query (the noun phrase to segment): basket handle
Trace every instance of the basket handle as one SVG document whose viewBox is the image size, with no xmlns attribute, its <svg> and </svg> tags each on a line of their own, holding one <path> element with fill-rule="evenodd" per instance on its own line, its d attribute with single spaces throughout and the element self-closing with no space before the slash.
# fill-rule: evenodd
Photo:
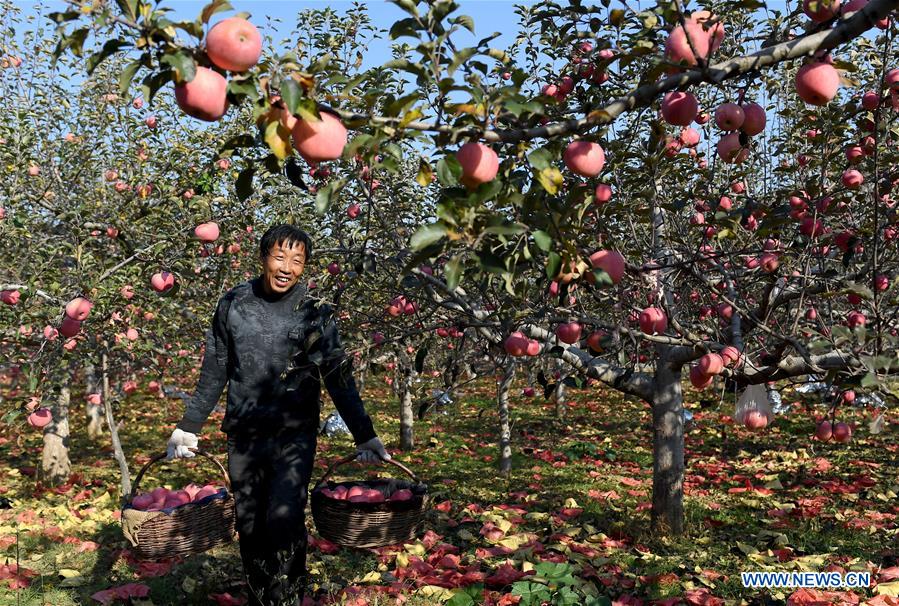
<svg viewBox="0 0 899 606">
<path fill-rule="evenodd" d="M 167 452 L 163 452 L 151 458 L 143 467 L 138 474 L 132 486 L 131 494 L 122 498 L 129 501 L 137 492 L 141 480 L 145 473 L 151 465 L 167 457 Z M 203 456 L 214 462 L 223 474 L 225 486 L 231 492 L 231 482 L 225 469 L 217 459 L 209 453 L 202 449 L 197 448 L 194 452 Z"/>
<path fill-rule="evenodd" d="M 337 461 L 330 466 L 320 480 L 315 485 L 313 490 L 317 490 L 328 478 L 337 467 L 354 460 L 362 453 L 358 451 Z M 394 465 L 410 476 L 415 483 L 420 483 L 420 479 L 406 466 L 392 458 L 388 460 L 389 459 L 381 459 Z"/>
</svg>

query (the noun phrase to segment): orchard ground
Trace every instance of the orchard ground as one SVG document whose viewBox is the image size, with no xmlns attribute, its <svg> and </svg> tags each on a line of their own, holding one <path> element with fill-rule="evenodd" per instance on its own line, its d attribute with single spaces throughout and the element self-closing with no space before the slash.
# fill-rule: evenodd
<svg viewBox="0 0 899 606">
<path fill-rule="evenodd" d="M 508 587 L 495 584 L 544 560 L 571 565 L 577 584 L 594 583 L 601 594 L 635 605 L 624 596 L 634 596 L 647 604 L 698 604 L 785 603 L 794 590 L 762 592 L 742 589 L 739 572 L 757 570 L 809 571 L 869 569 L 880 586 L 855 594 L 827 594 L 837 603 L 892 604 L 899 589 L 896 544 L 899 527 L 899 444 L 896 411 L 888 413 L 883 434 L 869 435 L 864 408 L 844 412 L 856 430 L 849 445 L 814 442 L 814 417 L 825 408 L 786 389 L 785 402 L 796 402 L 790 414 L 777 416 L 772 426 L 756 434 L 732 422 L 733 396 L 720 404 L 710 393 L 688 392 L 686 400 L 695 417 L 687 427 L 686 534 L 678 539 L 658 539 L 649 530 L 652 467 L 650 410 L 646 404 L 605 389 L 569 390 L 562 421 L 556 418 L 554 402 L 521 396 L 523 383 L 517 380 L 512 399 L 514 470 L 507 480 L 496 471 L 496 387 L 486 378 L 460 396 L 447 415 L 431 413 L 416 426 L 417 449 L 411 454 L 396 451 L 396 402 L 381 380 L 372 376 L 364 396 L 387 448 L 430 484 L 434 505 L 418 542 L 374 552 L 337 549 L 313 535 L 308 554 L 313 584 L 322 603 L 348 603 L 396 604 L 395 597 L 374 594 L 395 580 L 406 585 L 407 604 L 434 604 L 449 596 L 434 581 L 453 567 L 482 572 L 492 586 L 491 603 L 516 603 Z M 7 565 L 19 561 L 18 574 L 1 576 L 1 604 L 93 604 L 95 592 L 132 583 L 147 585 L 150 594 L 131 604 L 238 604 L 242 574 L 236 544 L 182 560 L 139 565 L 131 559 L 117 522 L 118 471 L 109 449 L 89 440 L 82 425 L 76 422 L 71 447 L 75 473 L 70 482 L 54 491 L 35 491 L 34 470 L 41 454 L 40 431 L 2 427 L 2 491 L 14 508 L 0 511 L 0 545 Z M 181 400 L 156 398 L 138 391 L 118 413 L 124 424 L 120 434 L 134 475 L 161 446 L 182 413 Z M 190 460 L 152 466 L 141 488 L 222 480 L 209 461 Z M 350 437 L 320 438 L 313 484 L 331 461 L 352 451 Z M 225 436 L 217 431 L 222 413 L 215 412 L 201 437 L 201 446 L 225 460 Z M 403 475 L 396 467 L 365 467 L 349 464 L 336 477 L 359 478 L 368 474 Z M 793 594 L 793 603 L 806 604 L 822 595 L 807 591 Z M 84 402 L 84 394 L 73 394 L 73 402 Z M 458 561 L 447 544 L 458 547 Z M 6 586 L 28 585 L 16 591 Z"/>
</svg>

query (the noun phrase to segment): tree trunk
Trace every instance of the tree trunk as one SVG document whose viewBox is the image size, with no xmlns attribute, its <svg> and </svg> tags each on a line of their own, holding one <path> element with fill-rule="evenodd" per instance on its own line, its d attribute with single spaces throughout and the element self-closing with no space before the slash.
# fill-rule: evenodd
<svg viewBox="0 0 899 606">
<path fill-rule="evenodd" d="M 405 450 L 412 450 L 414 446 L 414 421 L 413 398 L 413 380 L 415 373 L 410 360 L 403 353 L 398 362 L 398 375 L 396 383 L 398 383 L 398 394 L 400 402 L 400 449 Z"/>
<path fill-rule="evenodd" d="M 43 429 L 43 445 L 41 471 L 41 477 L 44 483 L 51 486 L 57 486 L 66 482 L 71 474 L 71 464 L 68 453 L 69 433 L 69 416 L 68 412 L 71 398 L 71 392 L 69 386 L 63 386 L 59 393 L 56 405 L 52 407 L 52 421 Z"/>
<path fill-rule="evenodd" d="M 95 439 L 102 435 L 104 430 L 103 426 L 104 424 L 102 403 L 98 404 L 92 402 L 88 400 L 86 405 L 87 421 L 88 421 L 87 428 L 89 438 Z M 95 365 L 91 362 L 85 366 L 85 393 L 88 395 L 101 393 L 101 387 L 97 377 Z"/>
<path fill-rule="evenodd" d="M 511 453 L 511 428 L 509 416 L 509 393 L 515 372 L 515 366 L 513 362 L 509 362 L 505 370 L 504 376 L 498 386 L 499 421 L 500 425 L 500 439 L 499 443 L 500 455 L 500 472 L 508 475 L 511 471 L 512 466 Z"/>
<path fill-rule="evenodd" d="M 360 394 L 364 393 L 365 382 L 367 377 L 369 364 L 367 357 L 363 356 L 359 364 L 356 368 L 356 378 L 357 388 Z"/>
<path fill-rule="evenodd" d="M 565 393 L 565 385 L 563 382 L 567 375 L 563 373 L 557 382 L 553 394 L 555 406 L 555 415 L 557 420 L 562 420 L 565 415 L 565 407 L 564 403 Z"/>
<path fill-rule="evenodd" d="M 114 418 L 110 398 L 110 388 L 108 366 L 108 357 L 105 351 L 101 355 L 102 385 L 102 391 L 101 398 L 105 413 L 106 422 L 109 429 L 115 457 L 119 465 L 121 474 L 121 497 L 123 501 L 131 495 L 131 485 L 129 468 L 118 435 L 117 427 Z"/>
<path fill-rule="evenodd" d="M 681 368 L 671 366 L 666 355 L 661 352 L 654 381 L 653 414 L 653 475 L 652 528 L 654 532 L 666 535 L 680 535 L 683 531 L 684 434 L 683 419 L 683 402 L 681 382 Z"/>
</svg>

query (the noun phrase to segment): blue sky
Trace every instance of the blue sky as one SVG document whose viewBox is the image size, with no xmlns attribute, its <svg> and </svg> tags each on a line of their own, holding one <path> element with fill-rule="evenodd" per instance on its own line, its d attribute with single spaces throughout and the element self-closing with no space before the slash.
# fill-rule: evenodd
<svg viewBox="0 0 899 606">
<path fill-rule="evenodd" d="M 295 28 L 297 14 L 305 9 L 312 8 L 322 9 L 329 6 L 341 13 L 352 6 L 352 2 L 347 0 L 310 1 L 306 0 L 230 0 L 235 11 L 218 13 L 212 18 L 212 23 L 238 12 L 251 12 L 251 21 L 277 42 Z M 514 11 L 515 4 L 533 5 L 536 0 L 462 0 L 455 15 L 468 14 L 475 21 L 476 35 L 463 31 L 456 39 L 459 44 L 471 44 L 495 32 L 504 34 L 491 45 L 502 48 L 511 43 L 518 28 L 518 18 Z M 396 21 L 408 15 L 390 1 L 365 2 L 373 25 L 386 30 Z M 162 4 L 175 10 L 170 16 L 175 20 L 191 20 L 197 17 L 208 0 L 163 0 Z M 389 50 L 390 41 L 385 38 L 375 40 L 365 58 L 363 66 L 368 67 L 382 64 L 391 58 Z M 37 3 L 32 0 L 13 0 L 14 4 L 26 13 L 37 14 Z M 60 0 L 45 0 L 42 4 L 46 7 L 43 13 L 65 10 L 66 4 Z M 265 24 L 281 21 L 275 28 L 269 28 Z M 46 25 L 53 25 L 47 20 Z"/>
</svg>

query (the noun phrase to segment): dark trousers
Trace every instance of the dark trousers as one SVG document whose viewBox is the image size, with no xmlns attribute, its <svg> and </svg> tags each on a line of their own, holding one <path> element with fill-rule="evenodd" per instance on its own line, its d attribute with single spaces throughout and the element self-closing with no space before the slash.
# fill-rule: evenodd
<svg viewBox="0 0 899 606">
<path fill-rule="evenodd" d="M 241 557 L 248 584 L 249 606 L 292 606 L 303 599 L 307 577 L 306 563 L 307 537 L 304 514 L 317 441 L 317 428 L 283 430 L 257 436 L 230 434 L 228 440 L 228 470 L 235 500 L 236 520 Z"/>
</svg>

